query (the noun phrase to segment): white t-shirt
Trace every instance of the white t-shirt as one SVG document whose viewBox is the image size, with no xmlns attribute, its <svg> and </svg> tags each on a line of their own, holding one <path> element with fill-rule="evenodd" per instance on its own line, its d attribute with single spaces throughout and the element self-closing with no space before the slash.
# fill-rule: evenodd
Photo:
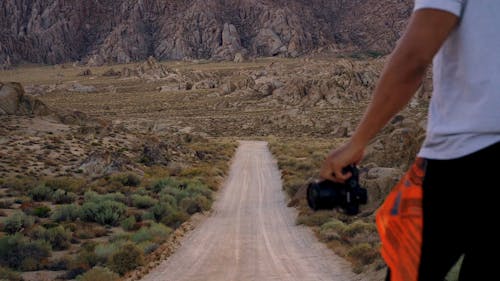
<svg viewBox="0 0 500 281">
<path fill-rule="evenodd" d="M 451 34 L 435 57 L 433 62 L 434 92 L 430 103 L 427 136 L 418 156 L 430 159 L 455 159 L 472 153 L 500 141 L 500 0 L 415 0 L 415 10 L 430 8 L 447 11 L 460 17 L 460 22 L 458 26 Z"/>
</svg>

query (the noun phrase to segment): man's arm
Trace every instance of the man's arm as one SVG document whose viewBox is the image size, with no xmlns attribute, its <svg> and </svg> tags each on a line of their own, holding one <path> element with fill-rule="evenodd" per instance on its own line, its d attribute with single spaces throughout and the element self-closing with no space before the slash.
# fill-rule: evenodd
<svg viewBox="0 0 500 281">
<path fill-rule="evenodd" d="M 407 104 L 418 88 L 421 83 L 426 71 L 434 56 L 458 23 L 459 17 L 444 11 L 432 9 L 417 10 L 411 17 L 407 29 L 386 64 L 375 90 L 370 104 L 367 109 L 363 118 L 351 139 L 340 148 L 332 151 L 326 158 L 321 171 L 321 178 L 342 182 L 352 175 L 341 173 L 342 168 L 351 164 L 360 162 L 365 148 L 369 142 L 385 125 L 389 120 Z"/>
</svg>

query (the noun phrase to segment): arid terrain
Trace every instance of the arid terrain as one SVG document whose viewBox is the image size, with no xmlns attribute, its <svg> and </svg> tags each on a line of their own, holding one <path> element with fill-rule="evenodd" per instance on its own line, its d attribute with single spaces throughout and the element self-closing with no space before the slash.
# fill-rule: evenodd
<svg viewBox="0 0 500 281">
<path fill-rule="evenodd" d="M 317 269 L 326 274 L 339 274 L 343 280 L 351 280 L 347 263 L 332 253 L 348 260 L 356 273 L 364 273 L 366 280 L 382 280 L 384 266 L 378 255 L 379 242 L 373 223 L 374 212 L 387 192 L 412 160 L 416 150 L 423 139 L 430 82 L 426 81 L 408 107 L 392 121 L 372 143 L 361 166 L 363 185 L 369 189 L 370 201 L 358 216 L 348 217 L 334 210 L 313 212 L 306 207 L 304 190 L 308 181 L 315 177 L 325 153 L 345 140 L 352 132 L 364 109 L 385 60 L 368 54 L 353 53 L 340 56 L 328 54 L 291 59 L 280 58 L 247 60 L 243 62 L 212 62 L 203 60 L 158 62 L 152 58 L 140 63 L 91 67 L 68 64 L 49 66 L 28 66 L 0 72 L 0 82 L 15 81 L 21 83 L 26 94 L 15 99 L 17 106 L 13 112 L 0 114 L 0 170 L 2 239 L 18 245 L 17 251 L 38 242 L 45 251 L 37 263 L 29 260 L 10 260 L 2 265 L 21 272 L 25 280 L 71 279 L 83 273 L 82 280 L 113 279 L 120 274 L 133 281 L 150 272 L 152 276 L 168 276 L 168 270 L 181 281 L 198 279 L 175 268 L 192 266 L 190 261 L 178 262 L 196 254 L 188 241 L 199 241 L 203 244 L 219 243 L 218 257 L 233 262 L 232 255 L 239 249 L 240 265 L 230 272 L 216 270 L 224 262 L 204 247 L 195 271 L 219 281 L 222 274 L 232 274 L 234 280 L 244 280 L 237 276 L 257 269 L 276 276 L 275 280 L 287 280 L 287 274 L 309 275 L 308 271 L 302 271 L 309 261 L 298 262 L 296 271 L 288 271 L 283 259 L 287 256 L 295 260 L 310 246 L 339 267 Z M 213 194 L 222 183 L 237 144 L 236 140 L 256 140 L 267 141 L 281 171 L 284 195 L 280 200 L 276 175 L 257 193 L 252 193 L 253 184 L 240 197 L 243 201 L 228 203 L 245 185 L 231 182 L 230 175 L 219 197 Z M 221 220 L 223 213 L 233 214 L 227 221 L 236 220 L 242 226 L 240 236 L 220 226 L 219 234 L 210 223 Z M 284 215 L 273 225 L 273 214 L 243 223 L 233 207 L 242 212 L 272 212 Z M 201 225 L 185 239 L 181 237 L 198 223 L 186 222 L 190 215 L 208 211 L 214 198 L 219 198 L 212 214 L 194 218 Z M 252 231 L 258 231 L 255 236 L 284 231 L 281 238 L 270 235 L 250 249 Z M 271 196 L 273 209 L 258 209 L 259 197 L 252 196 Z M 120 216 L 107 218 L 101 204 L 119 210 Z M 244 159 L 235 157 L 232 174 L 245 172 L 237 165 L 246 165 Z M 5 228 L 6 223 L 15 213 L 19 228 Z M 259 266 L 247 260 L 256 256 L 271 259 Z M 262 157 L 251 161 L 263 161 L 273 170 L 269 154 L 262 153 Z M 334 251 L 329 253 L 315 244 L 317 239 Z M 242 246 L 224 250 L 225 240 Z M 72 207 L 83 213 L 72 214 L 68 209 Z M 293 223 L 311 227 L 312 233 Z M 315 280 L 328 280 L 319 272 Z M 119 251 L 125 247 L 132 256 Z M 180 245 L 179 252 L 167 259 Z M 16 274 L 3 267 L 5 274 Z M 125 260 L 130 267 L 119 266 Z M 260 230 L 248 225 L 261 225 Z"/>
</svg>

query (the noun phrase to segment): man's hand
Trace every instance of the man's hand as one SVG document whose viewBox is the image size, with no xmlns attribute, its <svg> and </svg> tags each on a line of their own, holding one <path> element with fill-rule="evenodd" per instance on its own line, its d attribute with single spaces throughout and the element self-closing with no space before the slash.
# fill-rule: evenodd
<svg viewBox="0 0 500 281">
<path fill-rule="evenodd" d="M 351 141 L 350 141 L 339 148 L 331 151 L 325 160 L 321 169 L 320 176 L 324 179 L 326 179 L 337 182 L 344 182 L 352 176 L 350 172 L 343 174 L 342 169 L 352 164 L 358 164 L 361 160 L 363 156 L 364 150 L 364 146 L 355 144 Z"/>
</svg>

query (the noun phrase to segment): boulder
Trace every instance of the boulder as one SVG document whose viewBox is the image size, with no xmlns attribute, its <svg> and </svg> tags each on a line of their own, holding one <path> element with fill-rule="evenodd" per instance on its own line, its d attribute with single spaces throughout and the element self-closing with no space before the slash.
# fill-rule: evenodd
<svg viewBox="0 0 500 281">
<path fill-rule="evenodd" d="M 97 92 L 97 90 L 95 86 L 89 85 L 82 85 L 78 83 L 73 83 L 68 89 L 68 91 L 72 92 L 85 93 L 92 93 Z"/>
<path fill-rule="evenodd" d="M 8 83 L 4 84 L 0 82 L 0 115 L 12 115 L 17 113 L 19 108 L 19 104 L 24 93 L 22 86 L 18 83 Z"/>
<path fill-rule="evenodd" d="M 245 61 L 245 59 L 242 53 L 239 52 L 235 54 L 233 62 L 234 61 L 236 63 L 241 63 Z"/>
</svg>

